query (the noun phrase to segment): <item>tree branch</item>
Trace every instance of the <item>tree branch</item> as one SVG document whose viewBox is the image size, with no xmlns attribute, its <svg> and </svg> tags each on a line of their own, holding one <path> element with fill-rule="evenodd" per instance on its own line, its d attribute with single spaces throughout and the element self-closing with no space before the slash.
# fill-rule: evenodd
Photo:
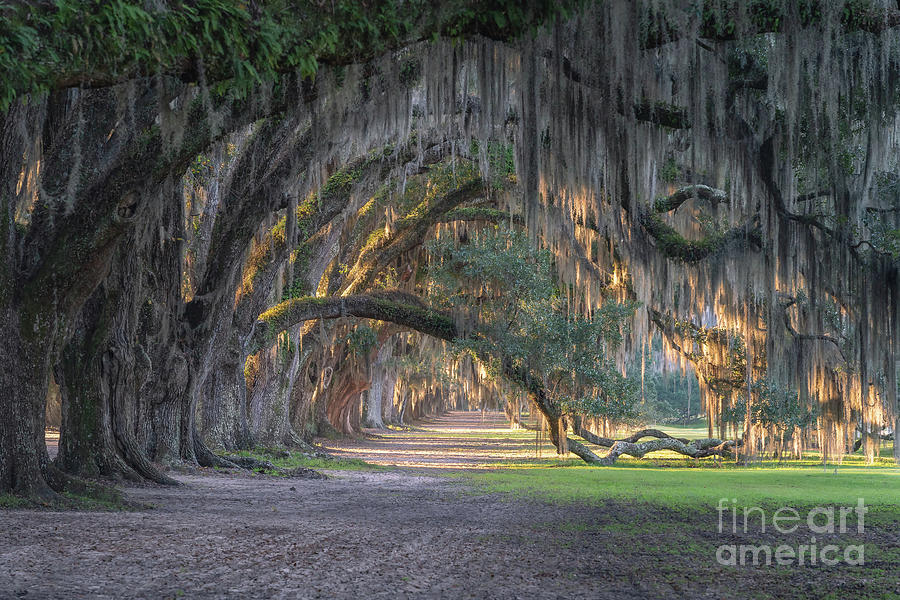
<svg viewBox="0 0 900 600">
<path fill-rule="evenodd" d="M 708 201 L 714 205 L 720 204 L 728 201 L 728 197 L 725 191 L 713 188 L 709 186 L 700 184 L 695 184 L 681 188 L 669 196 L 664 198 L 657 199 L 654 203 L 654 208 L 657 213 L 661 213 L 670 212 L 675 210 L 688 200 L 692 198 L 700 198 Z"/>
<path fill-rule="evenodd" d="M 379 239 L 361 252 L 351 271 L 351 275 L 345 283 L 342 290 L 343 294 L 358 293 L 368 288 L 377 274 L 398 257 L 421 243 L 430 227 L 443 219 L 449 211 L 464 203 L 472 200 L 484 193 L 484 182 L 479 177 L 464 184 L 427 205 L 421 213 L 421 206 L 396 223 L 396 229 L 392 235 Z"/>
<path fill-rule="evenodd" d="M 688 240 L 653 212 L 645 211 L 640 215 L 640 223 L 651 237 L 656 241 L 657 248 L 667 257 L 689 263 L 695 263 L 719 252 L 730 246 L 739 246 L 752 245 L 758 248 L 762 246 L 762 241 L 759 227 L 751 223 L 734 227 L 725 232 L 709 235 L 700 240 Z"/>
</svg>

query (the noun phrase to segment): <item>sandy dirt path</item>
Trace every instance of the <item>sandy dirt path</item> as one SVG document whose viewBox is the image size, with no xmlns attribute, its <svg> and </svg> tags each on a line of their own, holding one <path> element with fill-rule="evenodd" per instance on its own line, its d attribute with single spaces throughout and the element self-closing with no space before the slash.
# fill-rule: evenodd
<svg viewBox="0 0 900 600">
<path fill-rule="evenodd" d="M 603 599 L 670 598 L 818 597 L 825 587 L 843 597 L 865 596 L 866 586 L 862 577 L 844 578 L 813 569 L 780 573 L 769 569 L 736 569 L 717 566 L 711 548 L 723 541 L 715 532 L 715 514 L 691 514 L 629 502 L 608 502 L 602 505 L 556 504 L 483 492 L 461 478 L 440 476 L 448 468 L 484 468 L 519 457 L 534 460 L 534 433 L 497 436 L 509 428 L 498 414 L 482 426 L 480 414 L 456 413 L 421 424 L 409 431 L 388 433 L 376 438 L 331 443 L 335 453 L 403 467 L 376 471 L 330 471 L 328 480 L 288 479 L 259 475 L 202 470 L 176 476 L 184 485 L 124 488 L 128 498 L 152 507 L 130 512 L 59 512 L 24 510 L 0 510 L 0 599 L 264 598 L 367 598 Z M 893 531 L 880 545 L 900 543 Z M 895 568 L 886 564 L 872 564 L 873 569 Z"/>
<path fill-rule="evenodd" d="M 571 521 L 573 511 L 540 503 L 479 493 L 458 479 L 428 476 L 423 469 L 400 469 L 388 471 L 331 471 L 326 481 L 200 471 L 174 476 L 184 484 L 178 487 L 124 487 L 128 499 L 151 505 L 151 509 L 127 512 L 0 511 L 0 598 L 555 598 L 642 597 L 640 582 L 610 583 L 613 566 L 586 542 L 573 545 L 569 535 L 555 542 L 547 536 Z M 457 413 L 420 424 L 413 431 L 385 433 L 378 438 L 334 443 L 335 453 L 383 463 L 429 467 L 476 467 L 535 452 L 533 440 L 492 439 L 491 435 L 509 428 L 502 415 L 474 413 Z M 472 439 L 449 442 L 442 436 L 464 430 Z M 582 509 L 580 519 L 594 518 Z M 48 444 L 55 447 L 56 439 L 48 436 Z"/>
<path fill-rule="evenodd" d="M 569 511 L 537 503 L 513 501 L 475 494 L 457 481 L 398 472 L 341 472 L 324 481 L 214 475 L 178 476 L 184 485 L 178 488 L 128 488 L 130 499 L 154 504 L 156 508 L 134 512 L 62 512 L 0 511 L 0 598 L 568 598 L 643 598 L 641 582 L 613 578 L 614 565 L 584 542 L 573 545 L 568 535 L 555 542 L 547 536 L 572 521 Z M 591 514 L 581 514 L 577 520 L 591 521 Z"/>
<path fill-rule="evenodd" d="M 458 469 L 493 468 L 518 461 L 534 461 L 538 454 L 542 460 L 555 462 L 555 449 L 545 437 L 537 445 L 534 432 L 522 429 L 512 430 L 506 416 L 497 412 L 472 412 L 452 411 L 443 415 L 424 419 L 411 428 L 400 430 L 367 430 L 368 436 L 352 439 L 345 438 L 336 440 L 321 439 L 317 441 L 335 457 L 360 459 L 374 464 L 429 469 Z"/>
</svg>

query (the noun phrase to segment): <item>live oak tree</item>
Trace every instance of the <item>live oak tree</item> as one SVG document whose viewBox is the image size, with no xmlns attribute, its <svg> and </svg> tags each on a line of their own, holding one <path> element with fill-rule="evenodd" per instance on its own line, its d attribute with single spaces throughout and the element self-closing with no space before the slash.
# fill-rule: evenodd
<svg viewBox="0 0 900 600">
<path fill-rule="evenodd" d="M 104 474 L 161 478 L 148 459 L 214 461 L 195 434 L 196 395 L 207 375 L 209 352 L 219 337 L 243 253 L 263 218 L 290 203 L 284 188 L 291 185 L 316 148 L 302 135 L 318 93 L 311 77 L 322 64 L 348 65 L 436 34 L 482 33 L 507 40 L 555 14 L 558 8 L 540 4 L 529 7 L 448 5 L 439 12 L 387 2 L 365 7 L 347 2 L 323 8 L 310 3 L 298 11 L 279 2 L 247 4 L 223 0 L 196 4 L 175 3 L 151 9 L 132 3 L 19 4 L 2 7 L 3 127 L 2 255 L 3 365 L 0 381 L 8 416 L 0 425 L 0 489 L 40 499 L 54 498 L 47 479 L 59 490 L 68 480 L 49 464 L 43 442 L 43 405 L 50 373 L 75 330 L 83 329 L 91 356 L 74 350 L 73 360 L 86 360 L 120 384 L 112 389 L 100 380 L 101 396 L 72 381 L 66 401 L 88 403 L 67 413 L 85 422 L 65 426 L 63 436 L 73 436 L 72 446 L 89 443 L 94 449 L 69 453 L 68 466 L 78 473 L 89 460 Z M 230 134 L 249 131 L 250 141 L 224 181 L 223 210 L 216 215 L 202 277 L 190 299 L 180 294 L 182 203 L 176 188 L 191 161 Z M 103 281 L 109 282 L 115 295 L 98 298 L 86 320 L 79 314 Z M 147 349 L 139 340 L 141 329 L 154 332 Z M 70 373 L 98 373 L 75 367 Z"/>
<path fill-rule="evenodd" d="M 632 353 L 653 326 L 665 335 L 670 358 L 696 365 L 711 429 L 748 382 L 769 377 L 797 390 L 802 406 L 820 406 L 821 443 L 836 451 L 851 445 L 857 428 L 877 435 L 896 424 L 898 315 L 896 153 L 889 132 L 896 123 L 897 8 L 873 2 L 639 2 L 448 2 L 300 3 L 207 0 L 192 3 L 70 2 L 8 4 L 0 8 L 0 171 L 0 392 L 0 489 L 47 500 L 81 473 L 166 480 L 162 466 L 181 463 L 223 464 L 208 445 L 236 448 L 252 444 L 244 374 L 271 374 L 288 385 L 254 387 L 255 407 L 288 407 L 278 428 L 290 439 L 309 411 L 353 404 L 365 382 L 332 388 L 335 357 L 328 352 L 341 326 L 303 326 L 308 319 L 359 317 L 392 322 L 449 340 L 459 337 L 458 324 L 403 294 L 373 295 L 389 279 L 409 294 L 422 262 L 422 244 L 441 223 L 514 222 L 551 253 L 571 315 L 590 315 L 607 299 L 640 301 L 624 346 Z M 474 164 L 479 178 L 428 200 L 419 213 L 392 201 L 424 164 Z M 60 385 L 65 412 L 58 463 L 50 466 L 43 443 L 43 407 L 51 373 Z M 497 148 L 506 144 L 514 167 L 516 193 L 491 199 Z M 540 403 L 549 402 L 543 383 L 509 360 L 500 369 Z M 211 158 L 213 177 L 191 181 L 199 157 Z M 649 448 L 624 439 L 611 453 Z M 761 431 L 745 422 L 747 442 Z M 658 446 L 684 444 L 658 437 Z M 694 456 L 716 450 L 693 446 Z"/>
</svg>

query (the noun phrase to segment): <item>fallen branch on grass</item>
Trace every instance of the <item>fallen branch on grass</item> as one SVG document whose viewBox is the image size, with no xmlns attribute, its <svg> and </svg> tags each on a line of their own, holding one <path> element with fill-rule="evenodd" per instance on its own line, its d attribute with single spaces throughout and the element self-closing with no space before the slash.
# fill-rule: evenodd
<svg viewBox="0 0 900 600">
<path fill-rule="evenodd" d="M 705 439 L 689 440 L 685 438 L 675 438 L 661 431 L 654 429 L 645 429 L 637 432 L 626 438 L 619 440 L 614 440 L 597 435 L 581 427 L 576 433 L 589 442 L 610 449 L 606 456 L 600 458 L 592 454 L 596 461 L 576 453 L 588 462 L 605 466 L 609 466 L 615 463 L 619 456 L 624 454 L 637 458 L 641 458 L 652 452 L 667 450 L 692 458 L 699 458 L 713 456 L 729 456 L 736 443 L 731 440 L 725 441 L 713 438 Z M 645 437 L 653 437 L 658 439 L 642 442 L 638 441 Z"/>
</svg>

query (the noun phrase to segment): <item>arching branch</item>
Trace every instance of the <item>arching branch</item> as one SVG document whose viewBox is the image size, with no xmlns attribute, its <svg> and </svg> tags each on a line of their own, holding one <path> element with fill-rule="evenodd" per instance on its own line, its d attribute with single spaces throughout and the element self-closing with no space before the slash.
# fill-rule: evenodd
<svg viewBox="0 0 900 600">
<path fill-rule="evenodd" d="M 449 316 L 426 307 L 414 296 L 400 292 L 379 294 L 363 294 L 340 297 L 306 297 L 287 300 L 260 315 L 250 342 L 251 353 L 273 342 L 278 334 L 297 324 L 311 320 L 350 317 L 367 318 L 400 324 L 443 340 L 452 341 L 457 337 L 456 325 Z"/>
<path fill-rule="evenodd" d="M 379 293 L 323 298 L 300 298 L 287 301 L 260 316 L 253 339 L 254 348 L 258 349 L 272 342 L 279 333 L 299 323 L 310 320 L 349 317 L 368 318 L 396 324 L 451 342 L 459 338 L 459 332 L 451 316 L 426 307 L 416 296 L 404 292 L 393 291 Z M 609 455 L 601 458 L 576 440 L 566 439 L 567 449 L 590 464 L 612 465 L 621 454 L 641 457 L 650 452 L 661 450 L 672 450 L 691 457 L 722 455 L 728 452 L 734 443 L 714 439 L 690 441 L 671 437 L 658 430 L 643 430 L 623 440 L 601 438 L 582 429 L 577 432 L 587 440 L 610 449 Z M 478 359 L 487 360 L 499 358 L 503 375 L 510 381 L 522 387 L 542 413 L 552 422 L 561 416 L 560 412 L 550 400 L 540 381 L 525 368 L 517 365 L 507 356 L 494 357 L 478 354 Z M 641 438 L 650 436 L 661 439 L 638 443 Z M 550 436 L 559 447 L 560 440 Z"/>
<path fill-rule="evenodd" d="M 670 212 L 675 210 L 688 200 L 692 198 L 700 198 L 706 200 L 714 205 L 727 202 L 728 198 L 726 192 L 706 185 L 698 184 L 683 187 L 667 197 L 657 199 L 654 203 L 654 209 L 659 213 Z"/>
<path fill-rule="evenodd" d="M 752 222 L 734 227 L 723 233 L 715 233 L 707 236 L 700 240 L 690 240 L 686 238 L 665 222 L 656 213 L 644 212 L 639 219 L 646 232 L 656 241 L 657 248 L 667 257 L 689 263 L 698 262 L 730 247 L 739 247 L 751 245 L 757 247 L 762 247 L 762 241 L 759 226 Z"/>
<path fill-rule="evenodd" d="M 449 212 L 464 203 L 472 201 L 484 192 L 484 182 L 479 177 L 462 185 L 441 197 L 431 202 L 427 206 L 418 208 L 396 223 L 395 231 L 390 235 L 377 240 L 362 251 L 351 271 L 351 276 L 343 287 L 342 293 L 350 294 L 362 291 L 369 287 L 377 274 L 402 254 L 422 243 L 429 229 L 436 223 L 444 220 Z"/>
</svg>

